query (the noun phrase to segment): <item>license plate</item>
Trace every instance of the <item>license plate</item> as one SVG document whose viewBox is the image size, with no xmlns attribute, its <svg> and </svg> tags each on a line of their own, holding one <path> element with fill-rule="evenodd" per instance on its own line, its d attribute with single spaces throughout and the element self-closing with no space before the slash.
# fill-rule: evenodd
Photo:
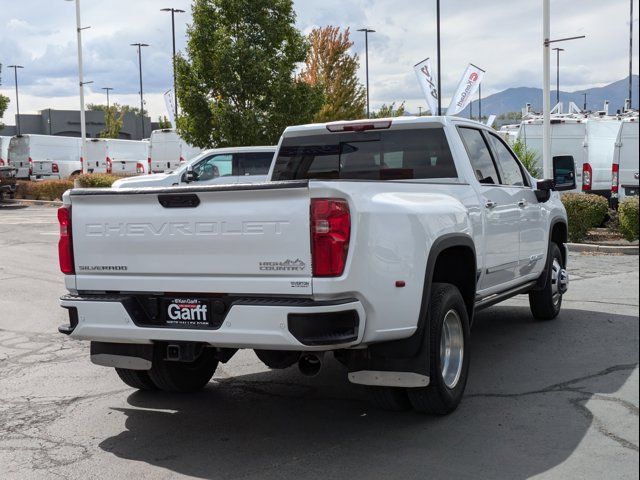
<svg viewBox="0 0 640 480">
<path fill-rule="evenodd" d="M 183 297 L 167 299 L 164 302 L 165 322 L 167 326 L 179 328 L 207 328 L 211 326 L 211 311 L 210 302 L 200 299 L 194 298 Z"/>
</svg>

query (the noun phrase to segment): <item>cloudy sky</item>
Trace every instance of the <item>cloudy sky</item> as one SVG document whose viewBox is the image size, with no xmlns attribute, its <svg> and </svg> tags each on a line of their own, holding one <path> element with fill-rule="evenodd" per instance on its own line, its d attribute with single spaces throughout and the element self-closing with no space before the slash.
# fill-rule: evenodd
<svg viewBox="0 0 640 480">
<path fill-rule="evenodd" d="M 129 43 L 144 42 L 152 45 L 143 51 L 144 90 L 147 106 L 154 118 L 165 113 L 162 93 L 171 87 L 171 44 L 170 15 L 158 10 L 170 6 L 190 11 L 191 0 L 82 0 L 83 26 L 91 26 L 83 35 L 86 80 L 95 82 L 87 87 L 87 102 L 105 103 L 102 87 L 113 87 L 112 101 L 139 105 L 137 52 Z M 510 87 L 541 85 L 542 0 L 444 0 L 442 10 L 443 98 L 452 93 L 467 63 L 471 62 L 488 70 L 482 90 L 488 94 Z M 300 30 L 307 32 L 315 26 L 334 25 L 353 28 L 354 52 L 361 54 L 364 79 L 364 37 L 354 31 L 365 26 L 377 30 L 370 38 L 371 107 L 385 103 L 405 100 L 410 110 L 416 111 L 418 105 L 424 105 L 412 68 L 413 64 L 436 53 L 435 24 L 435 0 L 294 0 Z M 16 63 L 26 66 L 19 74 L 21 112 L 27 113 L 49 108 L 78 108 L 77 83 L 77 59 L 74 3 L 62 0 L 0 0 L 0 63 L 4 64 L 0 91 L 13 100 L 4 118 L 6 123 L 14 124 L 15 100 L 13 73 L 5 67 Z M 568 91 L 606 84 L 626 77 L 628 69 L 629 0 L 552 0 L 552 38 L 587 34 L 587 39 L 565 43 L 562 59 L 562 89 Z M 186 25 L 191 21 L 188 13 L 177 16 L 177 48 L 184 49 Z M 634 30 L 638 31 L 638 0 L 634 0 Z M 638 45 L 634 45 L 634 73 L 638 73 Z"/>
</svg>

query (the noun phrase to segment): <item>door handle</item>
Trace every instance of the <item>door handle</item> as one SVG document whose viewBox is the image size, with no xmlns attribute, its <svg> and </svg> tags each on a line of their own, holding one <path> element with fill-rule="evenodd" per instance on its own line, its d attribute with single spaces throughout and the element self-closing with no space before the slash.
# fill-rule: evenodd
<svg viewBox="0 0 640 480">
<path fill-rule="evenodd" d="M 518 201 L 518 207 L 523 208 L 525 208 L 527 205 L 527 201 L 525 199 Z"/>
<path fill-rule="evenodd" d="M 485 207 L 488 209 L 492 209 L 496 207 L 497 205 L 497 203 L 490 200 L 485 203 Z"/>
</svg>

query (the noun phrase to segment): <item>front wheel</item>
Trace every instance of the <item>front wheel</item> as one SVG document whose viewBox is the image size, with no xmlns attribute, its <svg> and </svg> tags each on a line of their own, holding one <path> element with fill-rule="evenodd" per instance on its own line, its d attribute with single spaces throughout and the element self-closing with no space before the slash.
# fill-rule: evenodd
<svg viewBox="0 0 640 480">
<path fill-rule="evenodd" d="M 552 243 L 550 247 L 549 261 L 546 273 L 547 277 L 544 288 L 540 290 L 536 290 L 529 292 L 529 301 L 531 310 L 534 317 L 539 320 L 551 320 L 557 317 L 561 309 L 563 295 L 566 291 L 568 286 L 568 275 L 564 267 L 564 263 L 560 249 L 557 244 Z"/>
<path fill-rule="evenodd" d="M 412 406 L 417 412 L 440 415 L 447 415 L 456 409 L 460 402 L 466 386 L 469 368 L 469 343 L 470 335 L 469 318 L 464 301 L 457 287 L 451 284 L 439 283 L 434 283 L 430 297 L 429 310 L 429 330 L 424 333 L 428 336 L 430 360 L 430 382 L 427 387 L 413 388 L 406 389 Z"/>
</svg>

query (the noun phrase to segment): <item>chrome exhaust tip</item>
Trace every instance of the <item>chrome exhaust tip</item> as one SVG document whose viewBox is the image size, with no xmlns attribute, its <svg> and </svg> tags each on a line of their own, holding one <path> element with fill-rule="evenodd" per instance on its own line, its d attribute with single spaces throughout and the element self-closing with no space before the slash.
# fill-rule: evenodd
<svg viewBox="0 0 640 480">
<path fill-rule="evenodd" d="M 298 362 L 298 367 L 300 372 L 304 375 L 310 377 L 317 376 L 322 366 L 322 359 L 320 355 L 314 354 L 303 354 L 300 358 Z"/>
</svg>

